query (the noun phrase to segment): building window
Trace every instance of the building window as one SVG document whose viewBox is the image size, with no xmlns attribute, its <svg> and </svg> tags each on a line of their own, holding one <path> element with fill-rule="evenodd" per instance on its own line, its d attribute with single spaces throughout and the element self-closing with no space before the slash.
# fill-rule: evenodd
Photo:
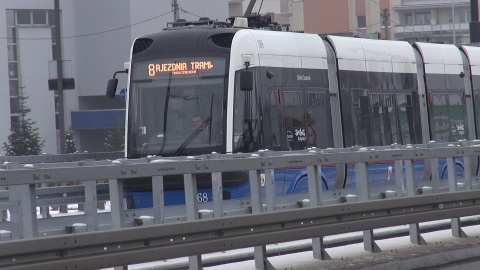
<svg viewBox="0 0 480 270">
<path fill-rule="evenodd" d="M 16 12 L 17 18 L 17 25 L 30 25 L 32 24 L 31 19 L 31 12 L 28 10 L 19 10 Z"/>
<path fill-rule="evenodd" d="M 16 55 L 17 50 L 16 45 L 7 45 L 8 57 L 8 61 L 11 62 L 17 61 L 17 53 Z"/>
<path fill-rule="evenodd" d="M 19 89 L 18 80 L 9 80 L 9 88 L 10 96 L 13 97 L 18 97 L 19 95 Z"/>
<path fill-rule="evenodd" d="M 469 10 L 459 10 L 459 22 L 462 23 L 466 23 L 470 21 L 470 18 L 471 14 Z"/>
<path fill-rule="evenodd" d="M 36 25 L 47 25 L 47 14 L 45 10 L 33 10 L 32 12 L 33 24 Z"/>
<path fill-rule="evenodd" d="M 11 97 L 10 100 L 10 113 L 12 114 L 16 114 L 20 113 L 20 101 L 18 97 Z"/>
<path fill-rule="evenodd" d="M 404 25 L 412 25 L 413 23 L 413 18 L 412 13 L 405 13 L 404 16 Z"/>
<path fill-rule="evenodd" d="M 20 117 L 17 115 L 13 116 L 11 116 L 11 127 L 13 127 L 19 124 Z"/>
<path fill-rule="evenodd" d="M 365 28 L 366 26 L 366 16 L 357 16 L 357 22 L 358 28 Z"/>
<path fill-rule="evenodd" d="M 430 24 L 430 12 L 423 12 L 419 13 L 415 13 L 415 24 L 420 25 Z"/>
</svg>

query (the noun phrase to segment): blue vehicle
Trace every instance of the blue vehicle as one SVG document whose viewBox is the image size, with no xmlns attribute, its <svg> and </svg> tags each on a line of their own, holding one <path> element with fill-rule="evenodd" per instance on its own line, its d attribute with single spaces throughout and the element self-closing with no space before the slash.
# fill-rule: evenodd
<svg viewBox="0 0 480 270">
<path fill-rule="evenodd" d="M 137 38 L 133 44 L 128 69 L 128 86 L 125 154 L 127 158 L 138 158 L 152 155 L 168 157 L 220 153 L 249 153 L 264 149 L 278 151 L 299 150 L 311 147 L 324 148 L 341 148 L 355 146 L 380 146 L 394 144 L 419 144 L 431 141 L 446 142 L 478 138 L 480 123 L 478 118 L 480 105 L 480 48 L 454 45 L 375 40 L 286 32 L 234 27 L 212 21 L 178 22 L 173 28 Z M 276 193 L 281 194 L 307 192 L 306 168 L 287 168 L 275 172 Z M 355 172 L 352 164 L 322 166 L 322 184 L 325 189 L 341 189 L 355 186 Z M 130 179 L 123 184 L 131 208 L 152 206 L 151 179 Z M 249 197 L 249 184 L 247 172 L 223 174 L 224 199 Z M 184 203 L 182 175 L 165 177 L 165 205 Z M 391 184 L 393 162 L 369 164 L 371 183 L 375 186 Z M 199 203 L 211 200 L 210 175 L 198 176 Z M 423 171 L 423 160 L 416 163 L 415 177 L 420 181 L 431 177 Z M 115 97 L 116 79 L 111 79 L 106 95 L 111 98 Z M 441 160 L 439 176 L 446 179 L 445 162 Z M 462 161 L 457 160 L 458 174 L 462 174 Z"/>
</svg>

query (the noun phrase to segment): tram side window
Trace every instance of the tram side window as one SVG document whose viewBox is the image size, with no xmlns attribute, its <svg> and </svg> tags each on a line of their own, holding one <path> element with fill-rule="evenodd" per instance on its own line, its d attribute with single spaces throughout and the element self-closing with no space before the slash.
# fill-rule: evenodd
<svg viewBox="0 0 480 270">
<path fill-rule="evenodd" d="M 472 79 L 472 83 L 474 98 L 474 106 L 475 114 L 474 112 L 476 127 L 476 134 L 477 134 L 476 138 L 479 138 L 480 134 L 480 76 L 476 75 L 474 75 L 470 78 Z"/>
<path fill-rule="evenodd" d="M 400 130 L 398 128 L 396 119 L 395 96 L 392 94 L 384 94 L 383 99 L 383 106 L 382 106 L 384 113 L 384 131 L 385 143 L 386 145 L 391 144 L 395 142 L 399 142 L 399 134 Z"/>
<path fill-rule="evenodd" d="M 397 94 L 397 114 L 398 132 L 399 136 L 398 139 L 393 141 L 393 143 L 404 144 L 412 144 L 421 143 L 421 129 L 418 125 L 420 118 L 419 120 L 418 105 L 416 108 L 413 102 L 414 98 L 412 95 L 404 94 Z"/>
<path fill-rule="evenodd" d="M 350 97 L 349 104 L 344 104 L 351 107 L 343 112 L 347 114 L 351 114 L 345 117 L 349 117 L 351 121 L 351 126 L 348 125 L 348 122 L 344 122 L 344 131 L 353 130 L 353 140 L 351 141 L 352 145 L 345 145 L 347 146 L 358 145 L 367 146 L 371 145 L 371 127 L 370 110 L 368 96 L 368 90 L 353 89 L 349 91 Z"/>
<path fill-rule="evenodd" d="M 333 135 L 332 120 L 329 100 L 326 89 L 321 92 L 315 91 L 308 91 L 305 93 L 306 97 L 306 112 L 303 120 L 304 120 L 306 127 L 307 143 L 307 147 L 315 147 L 324 149 L 325 148 L 333 147 Z"/>
<path fill-rule="evenodd" d="M 448 99 L 449 107 L 448 105 L 450 122 L 451 140 L 456 141 L 460 140 L 467 139 L 467 133 L 466 110 L 465 105 L 463 99 L 462 94 L 458 93 L 459 94 L 449 94 Z"/>
<path fill-rule="evenodd" d="M 274 150 L 286 150 L 282 146 L 282 145 L 284 141 L 282 137 L 281 126 L 282 122 L 280 113 L 280 109 L 277 101 L 278 99 L 278 91 L 274 90 L 269 92 L 270 98 L 270 122 L 272 134 L 271 135 L 271 143 Z"/>
<path fill-rule="evenodd" d="M 432 120 L 430 122 L 432 132 L 433 140 L 440 142 L 455 141 L 467 138 L 468 131 L 468 127 L 466 119 L 466 110 L 462 93 L 446 94 L 442 91 L 440 92 L 434 92 L 429 94 L 430 100 L 430 116 Z"/>
<path fill-rule="evenodd" d="M 449 122 L 447 102 L 446 97 L 444 93 L 429 93 L 430 104 L 431 104 L 429 112 L 430 118 L 430 127 L 432 131 L 432 139 L 438 142 L 445 142 L 449 141 Z"/>
<path fill-rule="evenodd" d="M 480 134 L 480 91 L 476 90 L 474 90 L 474 105 L 476 126 L 476 130 L 477 136 L 476 138 L 479 138 Z"/>
<path fill-rule="evenodd" d="M 384 121 L 383 116 L 384 112 L 382 107 L 381 94 L 370 94 L 369 97 L 371 106 L 370 107 L 370 117 L 364 116 L 366 119 L 370 118 L 371 135 L 371 139 L 369 145 L 370 146 L 379 145 L 383 145 L 383 138 L 385 131 Z M 365 122 L 365 128 L 367 125 Z"/>
<path fill-rule="evenodd" d="M 305 117 L 304 112 L 304 106 L 303 91 L 283 91 L 283 102 L 284 122 L 288 146 L 288 150 L 300 150 L 305 149 L 307 144 L 305 120 L 304 122 L 303 118 Z"/>
</svg>

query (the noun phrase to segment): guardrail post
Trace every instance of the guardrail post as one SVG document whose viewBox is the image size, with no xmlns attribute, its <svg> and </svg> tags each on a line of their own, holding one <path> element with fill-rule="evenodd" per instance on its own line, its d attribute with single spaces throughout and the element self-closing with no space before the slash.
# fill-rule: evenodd
<svg viewBox="0 0 480 270">
<path fill-rule="evenodd" d="M 413 161 L 411 160 L 406 160 L 404 161 L 405 169 L 405 174 L 407 190 L 407 196 L 412 197 L 416 195 L 416 192 L 414 176 L 414 170 Z M 410 239 L 411 243 L 419 245 L 424 245 L 427 243 L 426 242 L 423 238 L 420 233 L 419 224 L 417 223 L 413 223 L 415 224 L 409 224 Z"/>
<path fill-rule="evenodd" d="M 29 185 L 15 185 L 9 186 L 9 207 L 10 211 L 11 233 L 11 240 L 32 238 L 37 237 L 38 233 L 36 206 L 35 185 L 31 184 Z"/>
<path fill-rule="evenodd" d="M 199 215 L 198 211 L 197 188 L 197 179 L 196 174 L 184 174 L 184 184 L 186 215 L 188 221 L 192 221 L 197 220 Z M 202 260 L 201 255 L 195 255 L 193 256 L 189 256 L 189 270 L 195 270 L 202 269 Z"/>
<path fill-rule="evenodd" d="M 400 160 L 396 160 L 394 163 L 395 168 L 394 170 L 396 187 L 397 189 L 397 194 L 402 194 L 402 197 L 405 196 L 405 187 L 403 173 L 403 162 Z"/>
<path fill-rule="evenodd" d="M 112 229 L 119 229 L 125 227 L 125 216 L 123 196 L 123 181 L 118 179 L 109 179 L 109 188 L 111 207 L 112 225 Z"/>
<path fill-rule="evenodd" d="M 370 188 L 368 168 L 368 164 L 365 162 L 355 163 L 356 185 L 357 195 L 360 201 L 366 202 L 370 200 Z M 372 252 L 381 252 L 381 250 L 375 242 L 374 239 L 373 230 L 364 230 L 363 232 L 364 250 Z"/>
<path fill-rule="evenodd" d="M 321 170 L 321 166 L 307 166 L 308 179 L 308 183 L 310 202 L 310 206 L 313 207 L 321 206 L 323 203 L 323 197 L 321 175 L 322 175 Z M 312 238 L 312 242 L 313 258 L 320 260 L 327 260 L 331 259 L 328 253 L 324 250 L 323 237 Z"/>
<path fill-rule="evenodd" d="M 430 160 L 431 166 L 431 180 L 432 188 L 434 193 L 438 193 L 439 191 L 440 184 L 439 171 L 438 158 L 433 158 Z"/>
<path fill-rule="evenodd" d="M 118 179 L 109 179 L 109 191 L 111 207 L 112 229 L 119 229 L 125 227 L 125 213 L 124 209 L 123 190 L 123 181 Z M 129 266 L 118 266 L 113 268 L 115 270 L 127 270 Z"/>
<path fill-rule="evenodd" d="M 83 181 L 85 193 L 85 205 L 84 214 L 86 217 L 87 231 L 96 231 L 98 228 L 98 223 L 97 210 L 98 206 L 97 195 L 96 180 L 93 180 L 89 181 Z"/>
<path fill-rule="evenodd" d="M 265 184 L 266 205 L 267 212 L 271 212 L 275 211 L 276 204 L 275 201 L 275 187 L 274 170 L 272 169 L 266 169 L 264 174 L 265 176 L 265 180 L 264 178 Z"/>
<path fill-rule="evenodd" d="M 465 190 L 472 190 L 472 158 L 469 156 L 465 156 L 464 158 L 463 156 L 464 162 L 464 174 Z"/>
<path fill-rule="evenodd" d="M 261 184 L 261 178 L 260 171 L 256 170 L 250 170 L 249 173 L 250 184 L 251 202 L 252 213 L 259 213 L 263 212 L 263 206 Z M 256 246 L 254 248 L 255 268 L 260 270 L 275 269 L 268 260 L 266 250 L 266 246 Z"/>
<path fill-rule="evenodd" d="M 223 215 L 223 192 L 222 173 L 220 172 L 213 172 L 212 174 L 211 172 L 212 178 L 212 195 L 214 212 L 214 216 L 215 218 L 224 216 Z"/>
<path fill-rule="evenodd" d="M 447 168 L 448 176 L 449 188 L 449 192 L 456 192 L 458 188 L 457 189 L 456 173 L 455 162 L 455 158 L 453 157 L 448 157 L 447 160 Z M 451 225 L 452 235 L 455 237 L 461 238 L 462 237 L 466 237 L 466 235 L 463 231 L 461 227 L 460 218 L 452 218 L 451 221 Z M 465 169 L 464 172 L 465 174 Z"/>
<path fill-rule="evenodd" d="M 164 222 L 164 218 L 165 214 L 164 211 L 165 207 L 164 196 L 164 177 L 162 176 L 152 176 L 152 186 L 153 204 L 153 208 L 154 224 L 161 224 Z"/>
<path fill-rule="evenodd" d="M 49 218 L 50 216 L 49 210 L 49 206 L 41 206 L 40 209 L 40 213 L 42 218 Z M 42 183 L 41 185 L 40 183 L 40 187 L 45 188 L 43 187 L 48 187 L 48 184 L 46 183 Z"/>
<path fill-rule="evenodd" d="M 8 216 L 7 209 L 0 209 L 0 222 L 4 222 L 6 221 Z M 4 186 L 0 186 L 0 191 L 5 190 L 6 190 L 6 187 Z"/>
</svg>

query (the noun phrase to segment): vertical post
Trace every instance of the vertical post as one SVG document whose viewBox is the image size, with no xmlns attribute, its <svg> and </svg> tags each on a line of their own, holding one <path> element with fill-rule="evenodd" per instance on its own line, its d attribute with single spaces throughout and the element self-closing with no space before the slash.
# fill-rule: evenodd
<svg viewBox="0 0 480 270">
<path fill-rule="evenodd" d="M 407 189 L 407 196 L 412 197 L 416 195 L 416 190 L 414 176 L 414 170 L 413 161 L 411 160 L 406 160 L 404 161 L 405 167 L 405 174 Z M 423 238 L 420 233 L 419 224 L 417 223 L 412 223 L 414 224 L 409 224 L 410 238 L 411 243 L 419 245 L 423 245 L 427 243 L 425 241 Z"/>
<path fill-rule="evenodd" d="M 264 174 L 265 176 L 265 180 L 264 178 L 265 184 L 266 205 L 267 212 L 271 212 L 275 211 L 276 204 L 275 203 L 275 187 L 274 170 L 272 169 L 266 169 Z"/>
<path fill-rule="evenodd" d="M 54 0 L 55 26 L 55 35 L 56 39 L 55 58 L 57 66 L 57 70 L 58 90 L 56 90 L 58 98 L 59 106 L 58 104 L 59 116 L 59 134 L 60 154 L 65 154 L 65 130 L 64 107 L 63 82 L 62 49 L 62 43 L 61 30 L 59 0 Z"/>
<path fill-rule="evenodd" d="M 5 222 L 7 219 L 8 214 L 6 209 L 0 209 L 0 222 Z M 6 187 L 4 186 L 0 186 L 0 191 L 2 191 L 6 190 Z"/>
<path fill-rule="evenodd" d="M 448 157 L 447 160 L 447 168 L 448 176 L 449 188 L 449 192 L 456 192 L 458 188 L 457 187 L 456 174 L 455 163 L 455 159 L 452 157 Z M 461 228 L 460 218 L 452 218 L 451 221 L 452 236 L 457 237 L 459 238 L 467 236 L 466 235 Z"/>
<path fill-rule="evenodd" d="M 455 17 L 454 0 L 451 1 L 452 13 L 452 18 L 453 34 L 453 44 L 456 44 L 456 36 Z"/>
<path fill-rule="evenodd" d="M 198 219 L 198 212 L 197 189 L 197 178 L 195 174 L 184 174 L 184 185 L 185 199 L 187 218 L 188 221 L 193 221 Z M 201 255 L 195 255 L 193 256 L 189 256 L 189 269 L 194 270 L 202 269 L 202 262 Z"/>
<path fill-rule="evenodd" d="M 11 239 L 14 240 L 32 238 L 37 237 L 38 233 L 37 217 L 36 212 L 36 206 L 35 185 L 14 185 L 9 187 L 9 202 L 11 229 Z"/>
<path fill-rule="evenodd" d="M 464 173 L 465 189 L 468 190 L 472 190 L 472 159 L 470 156 L 466 156 L 462 159 L 464 159 Z"/>
<path fill-rule="evenodd" d="M 49 218 L 50 216 L 49 210 L 49 206 L 41 206 L 40 209 L 40 213 L 42 218 Z M 43 183 L 39 185 L 41 188 L 48 187 L 48 185 L 47 183 Z M 0 223 L 1 221 L 1 212 L 0 214 Z M 0 187 L 0 190 L 2 190 L 2 187 Z"/>
<path fill-rule="evenodd" d="M 174 22 L 176 22 L 179 18 L 179 8 L 177 0 L 172 0 L 172 9 L 174 16 Z"/>
<path fill-rule="evenodd" d="M 389 20 L 390 14 L 388 13 L 388 9 L 384 8 L 386 9 L 383 9 L 384 26 L 385 30 L 384 29 L 385 36 L 384 40 L 389 40 Z"/>
<path fill-rule="evenodd" d="M 164 222 L 164 218 L 165 214 L 164 211 L 165 207 L 164 198 L 164 180 L 163 176 L 153 176 L 152 178 L 152 182 L 153 204 L 153 209 L 154 223 L 157 224 L 161 224 Z"/>
<path fill-rule="evenodd" d="M 119 229 L 125 227 L 125 216 L 123 196 L 123 184 L 122 180 L 116 179 L 109 179 L 109 188 L 111 207 L 112 225 L 112 229 Z"/>
<path fill-rule="evenodd" d="M 87 231 L 97 231 L 98 227 L 97 206 L 98 208 L 97 199 L 97 195 L 96 180 L 92 180 L 90 181 L 84 181 L 85 197 L 85 214 L 87 221 Z"/>
<path fill-rule="evenodd" d="M 263 212 L 263 205 L 261 185 L 261 178 L 260 171 L 256 170 L 250 170 L 249 173 L 250 185 L 251 201 L 252 213 L 254 214 Z M 255 269 L 261 270 L 270 269 L 271 266 L 268 260 L 266 250 L 266 246 L 254 246 Z"/>
<path fill-rule="evenodd" d="M 432 158 L 430 162 L 431 162 L 431 174 L 432 188 L 434 193 L 438 193 L 439 192 L 439 188 L 440 182 L 439 173 L 438 158 Z"/>
<path fill-rule="evenodd" d="M 210 175 L 212 175 L 212 191 L 214 211 L 214 216 L 215 218 L 224 216 L 223 215 L 223 192 L 222 173 L 220 172 L 214 172 Z"/>
<path fill-rule="evenodd" d="M 125 216 L 123 196 L 123 181 L 118 179 L 109 179 L 109 190 L 111 206 L 112 229 L 119 229 L 125 227 Z M 114 267 L 114 270 L 124 270 L 128 269 L 128 266 L 121 266 L 117 267 Z"/>
<path fill-rule="evenodd" d="M 321 206 L 323 203 L 323 197 L 321 181 L 321 166 L 307 166 L 308 180 L 309 196 L 310 202 L 310 206 L 313 207 Z M 312 238 L 312 242 L 313 258 L 320 260 L 327 260 L 331 259 L 331 258 L 324 248 L 323 241 L 323 237 Z"/>
<path fill-rule="evenodd" d="M 480 42 L 480 30 L 479 13 L 479 9 L 478 0 L 471 0 L 471 12 L 470 33 L 470 42 L 472 43 L 476 43 Z"/>
<path fill-rule="evenodd" d="M 359 201 L 370 201 L 370 188 L 368 166 L 366 162 L 355 163 L 356 184 L 357 196 L 359 199 Z M 372 252 L 381 252 L 381 250 L 375 242 L 374 239 L 373 230 L 364 230 L 363 232 L 364 250 Z"/>
<path fill-rule="evenodd" d="M 402 197 L 405 196 L 405 189 L 403 173 L 403 162 L 400 160 L 396 160 L 395 163 L 395 169 L 394 169 L 396 188 L 397 190 L 397 194 L 402 194 Z"/>
</svg>

